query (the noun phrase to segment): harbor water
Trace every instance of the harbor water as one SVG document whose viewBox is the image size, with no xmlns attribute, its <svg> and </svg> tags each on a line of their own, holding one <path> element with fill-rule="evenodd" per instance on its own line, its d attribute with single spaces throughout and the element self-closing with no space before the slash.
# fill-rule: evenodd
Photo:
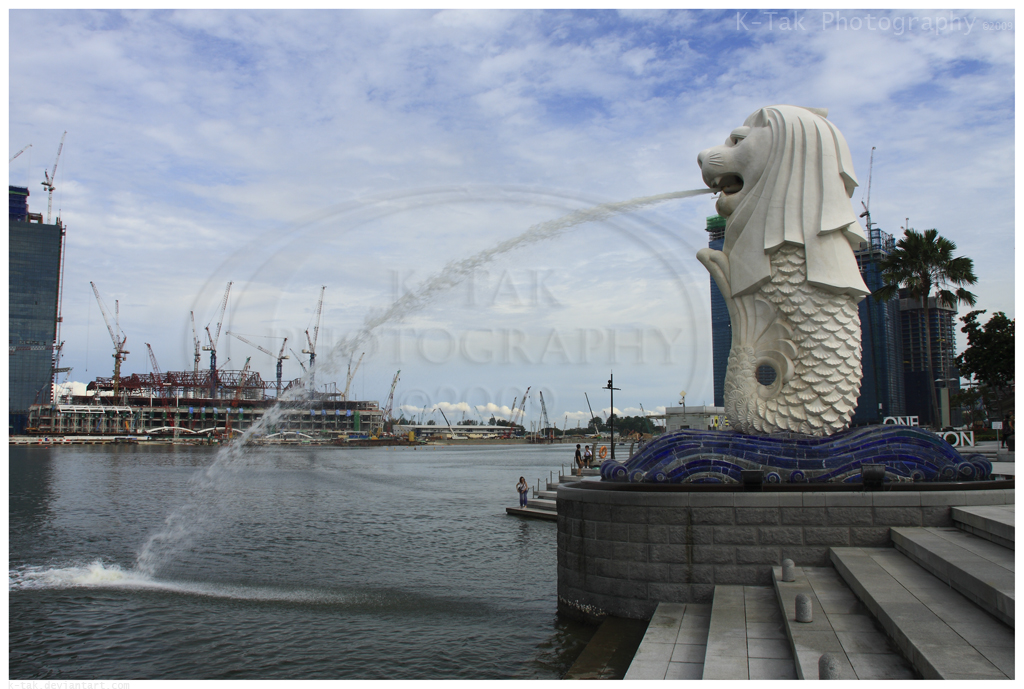
<svg viewBox="0 0 1024 689">
<path fill-rule="evenodd" d="M 218 448 L 183 446 L 105 446 L 9 449 L 9 673 L 12 678 L 131 678 L 174 679 L 225 678 L 418 679 L 559 678 L 571 666 L 594 630 L 556 616 L 556 524 L 507 516 L 504 507 L 517 505 L 516 483 L 521 475 L 532 485 L 572 459 L 571 445 L 368 448 L 298 447 L 254 448 L 215 481 L 197 485 L 196 478 L 216 461 Z M 147 541 L 173 527 L 175 545 L 142 569 L 135 564 Z"/>
</svg>

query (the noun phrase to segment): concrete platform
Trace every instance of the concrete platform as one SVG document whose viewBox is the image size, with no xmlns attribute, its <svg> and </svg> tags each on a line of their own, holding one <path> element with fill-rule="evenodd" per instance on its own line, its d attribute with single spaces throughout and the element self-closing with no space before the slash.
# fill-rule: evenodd
<svg viewBox="0 0 1024 689">
<path fill-rule="evenodd" d="M 557 521 L 558 517 L 555 511 L 547 509 L 539 509 L 528 504 L 527 508 L 513 507 L 506 507 L 506 513 L 510 515 L 552 521 Z"/>
<path fill-rule="evenodd" d="M 952 507 L 951 514 L 955 527 L 1010 549 L 1014 549 L 1015 504 L 1007 505 L 973 506 Z"/>
<path fill-rule="evenodd" d="M 825 653 L 833 653 L 840 662 L 840 678 L 848 680 L 914 679 L 917 675 L 875 623 L 867 609 L 859 602 L 833 568 L 796 567 L 795 582 L 782 582 L 781 567 L 774 567 L 774 590 L 784 614 L 785 632 L 794 658 L 798 679 L 818 680 L 818 660 Z M 812 608 L 812 621 L 808 623 L 795 622 L 795 598 L 802 593 L 810 597 Z"/>
<path fill-rule="evenodd" d="M 1014 551 L 955 528 L 922 528 L 892 527 L 891 536 L 896 549 L 939 579 L 1009 626 L 1014 628 Z"/>
<path fill-rule="evenodd" d="M 711 611 L 711 605 L 690 603 L 660 603 L 649 623 L 643 639 L 625 675 L 625 680 L 652 679 L 702 679 Z"/>
<path fill-rule="evenodd" d="M 797 679 L 792 656 L 783 627 L 783 617 L 771 588 L 755 586 L 718 585 L 715 590 L 704 661 L 702 679 L 746 680 Z"/>
<path fill-rule="evenodd" d="M 994 618 L 893 548 L 831 548 L 830 557 L 838 573 L 876 619 L 904 656 L 925 679 L 1012 679 L 1014 675 L 1014 631 Z"/>
</svg>

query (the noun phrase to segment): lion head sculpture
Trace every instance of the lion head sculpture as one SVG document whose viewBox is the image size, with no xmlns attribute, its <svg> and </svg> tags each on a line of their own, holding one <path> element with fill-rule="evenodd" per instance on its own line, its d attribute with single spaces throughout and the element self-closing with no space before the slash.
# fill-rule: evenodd
<svg viewBox="0 0 1024 689">
<path fill-rule="evenodd" d="M 869 293 L 860 275 L 853 253 L 866 239 L 858 223 L 849 199 L 857 185 L 849 148 L 842 134 L 826 118 L 827 110 L 780 105 L 758 109 L 730 134 L 725 144 L 702 151 L 697 157 L 705 184 L 721 191 L 716 207 L 720 214 L 728 217 L 723 252 L 729 256 L 729 281 L 733 296 L 748 295 L 770 279 L 770 255 L 785 244 L 803 245 L 806 253 L 807 282 L 839 294 L 848 294 L 859 299 Z"/>
</svg>

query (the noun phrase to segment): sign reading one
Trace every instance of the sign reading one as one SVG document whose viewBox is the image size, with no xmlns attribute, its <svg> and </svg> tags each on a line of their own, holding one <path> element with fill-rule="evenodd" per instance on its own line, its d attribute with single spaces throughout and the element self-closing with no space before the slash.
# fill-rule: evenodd
<svg viewBox="0 0 1024 689">
<path fill-rule="evenodd" d="M 919 426 L 919 416 L 891 416 L 883 418 L 883 424 L 894 425 L 915 426 Z"/>
</svg>

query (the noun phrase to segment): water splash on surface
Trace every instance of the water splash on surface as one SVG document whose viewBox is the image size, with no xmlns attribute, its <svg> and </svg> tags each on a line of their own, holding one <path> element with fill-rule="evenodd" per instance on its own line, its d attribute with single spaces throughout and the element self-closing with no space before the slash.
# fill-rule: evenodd
<svg viewBox="0 0 1024 689">
<path fill-rule="evenodd" d="M 48 568 L 29 566 L 9 570 L 9 591 L 79 588 L 129 590 L 148 590 L 225 599 L 252 601 L 318 604 L 345 604 L 359 601 L 360 596 L 348 596 L 334 592 L 314 589 L 295 589 L 163 580 L 155 578 L 136 569 L 124 569 L 115 564 L 104 564 L 100 559 L 89 564 Z"/>
<path fill-rule="evenodd" d="M 580 209 L 554 219 L 533 225 L 520 234 L 468 257 L 450 262 L 416 289 L 403 295 L 383 311 L 372 312 L 358 331 L 344 338 L 304 374 L 304 381 L 322 372 L 335 372 L 378 328 L 401 319 L 424 308 L 435 298 L 460 285 L 479 268 L 514 250 L 557 237 L 580 225 L 643 209 L 666 201 L 716 193 L 718 189 L 703 188 L 642 197 Z M 241 435 L 222 448 L 210 466 L 198 472 L 190 480 L 188 500 L 165 517 L 163 528 L 149 538 L 139 552 L 135 567 L 142 575 L 154 576 L 160 566 L 187 549 L 192 538 L 215 518 L 215 493 L 229 485 L 225 480 L 253 462 L 259 453 L 247 446 L 249 439 L 280 420 L 284 412 L 283 404 L 300 400 L 305 394 L 302 385 L 282 394 L 281 399 Z"/>
</svg>

